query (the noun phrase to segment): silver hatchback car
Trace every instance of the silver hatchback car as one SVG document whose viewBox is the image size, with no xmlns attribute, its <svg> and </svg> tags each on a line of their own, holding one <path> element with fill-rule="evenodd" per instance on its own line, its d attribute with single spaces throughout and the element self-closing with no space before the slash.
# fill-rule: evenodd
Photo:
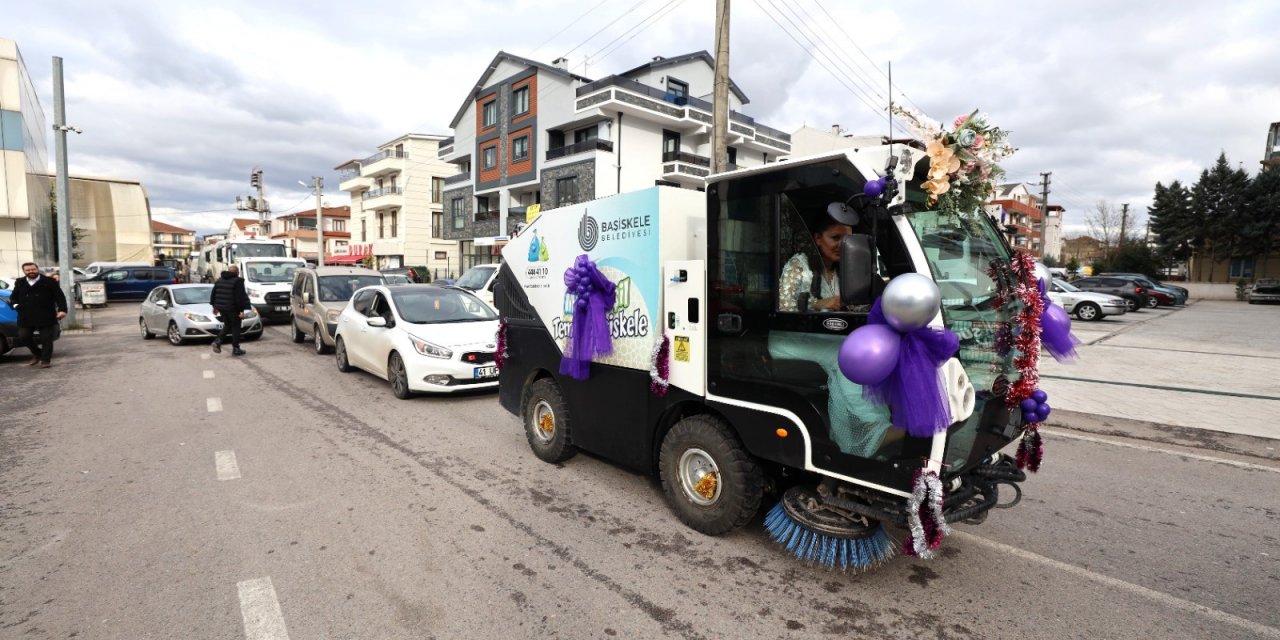
<svg viewBox="0 0 1280 640">
<path fill-rule="evenodd" d="M 143 339 L 153 339 L 157 332 L 163 332 L 175 347 L 191 340 L 216 338 L 222 323 L 216 319 L 210 301 L 213 284 L 177 284 L 157 287 L 149 294 L 140 307 L 139 327 Z M 254 340 L 262 336 L 263 326 L 261 319 L 253 309 L 247 309 L 242 324 L 242 340 Z"/>
</svg>

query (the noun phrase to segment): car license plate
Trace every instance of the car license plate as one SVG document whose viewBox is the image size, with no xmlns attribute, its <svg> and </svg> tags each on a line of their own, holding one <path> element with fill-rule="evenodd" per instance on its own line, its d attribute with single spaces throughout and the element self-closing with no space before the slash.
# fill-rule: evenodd
<svg viewBox="0 0 1280 640">
<path fill-rule="evenodd" d="M 289 311 L 289 307 L 287 306 L 277 306 L 273 308 L 277 312 L 284 312 Z"/>
<path fill-rule="evenodd" d="M 474 370 L 474 377 L 477 379 L 498 377 L 499 373 L 496 366 L 488 366 L 486 367 L 476 367 Z"/>
</svg>

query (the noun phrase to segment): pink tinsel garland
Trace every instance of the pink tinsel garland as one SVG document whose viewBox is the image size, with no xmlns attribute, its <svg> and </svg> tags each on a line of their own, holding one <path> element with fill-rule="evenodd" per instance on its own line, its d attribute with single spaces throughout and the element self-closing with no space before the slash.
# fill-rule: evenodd
<svg viewBox="0 0 1280 640">
<path fill-rule="evenodd" d="M 500 321 L 499 328 L 496 337 L 496 348 L 494 358 L 496 367 L 501 370 L 505 364 L 507 357 L 507 345 L 506 336 L 508 324 L 505 319 Z"/>
<path fill-rule="evenodd" d="M 651 382 L 650 387 L 652 393 L 659 398 L 664 397 L 668 390 L 670 377 L 669 373 L 670 339 L 664 334 L 655 344 L 653 351 L 650 373 Z"/>
<path fill-rule="evenodd" d="M 1007 404 L 1016 411 L 1019 404 L 1022 400 L 1030 397 L 1039 385 L 1038 366 L 1041 349 L 1041 319 L 1045 305 L 1036 282 L 1034 257 L 1024 251 L 1018 251 L 1012 258 L 1013 273 L 1017 279 L 1015 286 L 1015 295 L 1024 305 L 1016 319 L 1018 330 L 1013 342 L 1019 353 L 1013 362 L 1020 375 L 1019 380 L 1013 384 L 1006 398 Z M 1038 429 L 1039 421 L 1028 424 L 1019 448 L 1018 467 L 1038 471 L 1043 455 L 1043 444 Z"/>
</svg>

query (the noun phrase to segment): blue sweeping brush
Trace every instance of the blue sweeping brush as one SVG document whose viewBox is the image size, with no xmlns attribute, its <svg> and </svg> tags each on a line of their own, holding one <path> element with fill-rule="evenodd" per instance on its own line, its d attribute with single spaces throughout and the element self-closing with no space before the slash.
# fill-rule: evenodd
<svg viewBox="0 0 1280 640">
<path fill-rule="evenodd" d="M 881 524 L 874 521 L 865 524 L 860 521 L 852 521 L 833 515 L 808 512 L 804 504 L 817 505 L 816 501 L 802 499 L 807 490 L 801 487 L 792 487 L 766 516 L 765 526 L 771 538 L 800 560 L 831 568 L 859 572 L 871 570 L 895 556 L 896 546 Z"/>
</svg>

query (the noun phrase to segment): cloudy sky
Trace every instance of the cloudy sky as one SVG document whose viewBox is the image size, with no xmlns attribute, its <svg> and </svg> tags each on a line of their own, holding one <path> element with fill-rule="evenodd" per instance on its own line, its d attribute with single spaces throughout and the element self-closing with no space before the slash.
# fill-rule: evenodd
<svg viewBox="0 0 1280 640">
<path fill-rule="evenodd" d="M 17 40 L 52 123 L 51 55 L 64 58 L 69 123 L 85 131 L 69 140 L 72 173 L 140 179 L 149 192 L 154 218 L 203 231 L 226 230 L 235 196 L 247 193 L 250 169 L 261 166 L 274 212 L 283 213 L 315 205 L 298 181 L 322 174 L 331 206 L 348 202 L 331 167 L 374 152 L 377 145 L 406 132 L 449 134 L 448 123 L 494 54 L 501 50 L 547 62 L 566 54 L 578 73 L 595 78 L 628 69 L 651 58 L 713 49 L 714 0 L 548 0 L 387 2 L 380 0 L 296 3 L 273 0 L 207 2 L 142 0 L 87 2 L 14 0 L 1 9 L 0 37 Z M 943 121 L 981 107 L 1021 151 L 1005 163 L 1011 181 L 1037 182 L 1041 171 L 1053 171 L 1053 202 L 1066 206 L 1068 230 L 1084 230 L 1084 214 L 1100 200 L 1126 202 L 1143 216 L 1155 181 L 1191 180 L 1222 151 L 1253 173 L 1259 164 L 1269 123 L 1280 119 L 1280 3 L 1274 0 L 1017 2 L 1011 1 L 874 3 L 858 0 L 734 0 L 730 74 L 752 101 L 744 111 L 776 129 L 839 124 L 853 133 L 883 133 L 884 64 L 891 60 L 899 99 Z"/>
</svg>

